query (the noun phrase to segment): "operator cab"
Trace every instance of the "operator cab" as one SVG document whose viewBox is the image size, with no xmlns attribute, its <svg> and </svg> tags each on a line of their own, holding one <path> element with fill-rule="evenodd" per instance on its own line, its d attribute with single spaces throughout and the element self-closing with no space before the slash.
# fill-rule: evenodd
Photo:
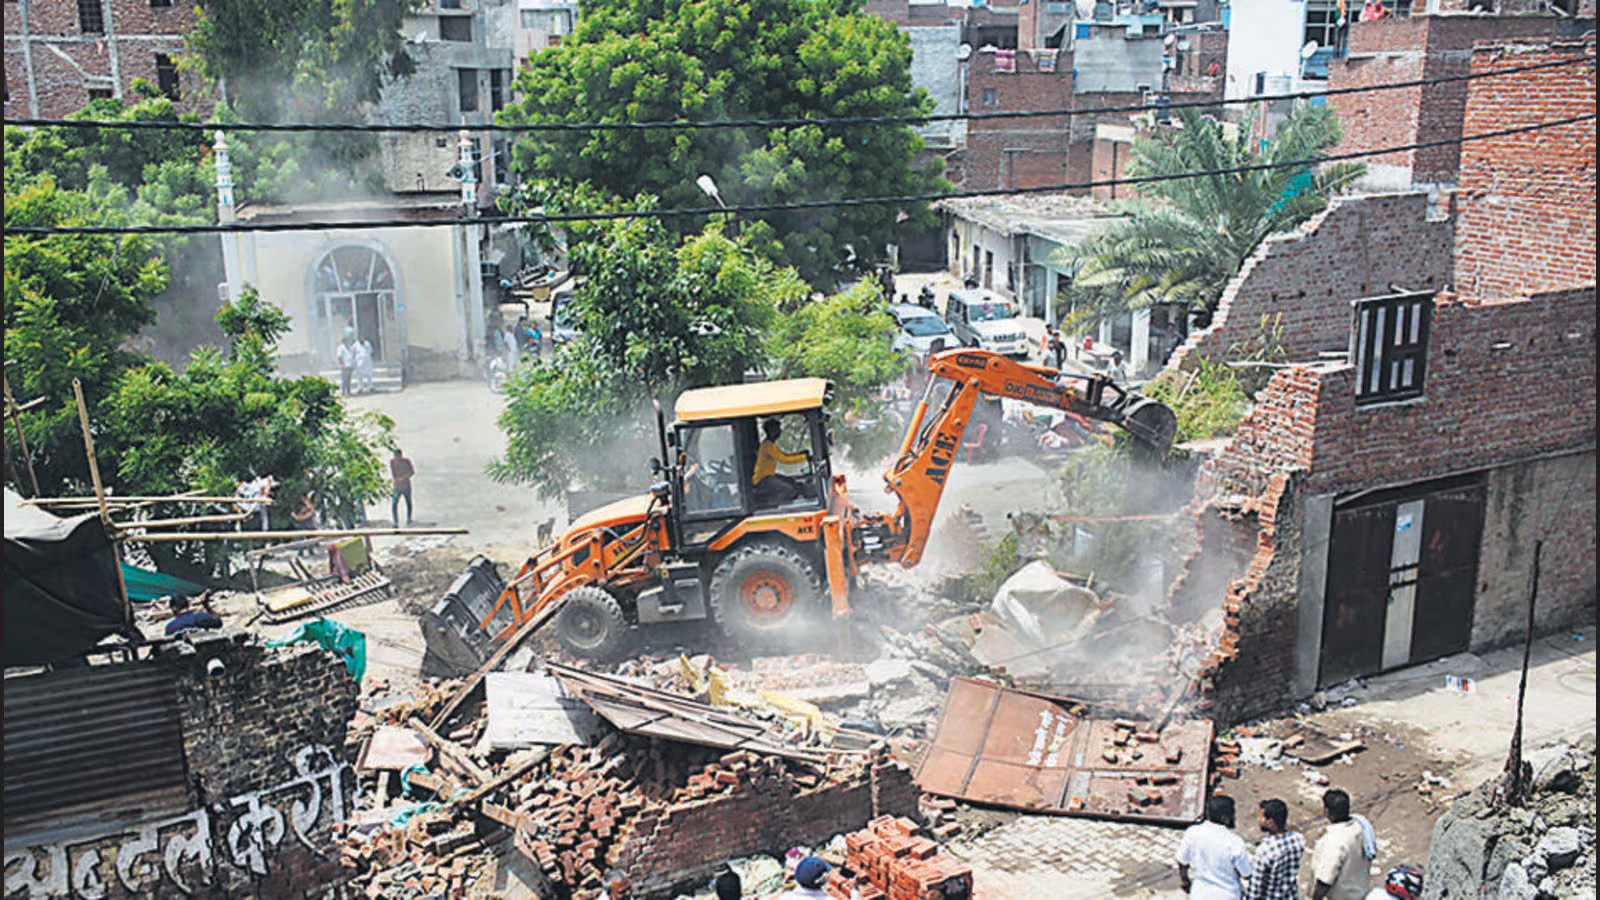
<svg viewBox="0 0 1600 900">
<path fill-rule="evenodd" d="M 827 508 L 831 475 L 828 454 L 826 402 L 830 387 L 824 379 L 809 378 L 691 390 L 680 396 L 669 440 L 672 504 L 679 531 L 677 545 L 688 552 L 705 547 L 723 533 L 753 517 L 813 512 Z M 759 484 L 754 481 L 761 444 L 772 427 L 776 423 L 776 448 L 795 462 L 778 462 Z"/>
</svg>

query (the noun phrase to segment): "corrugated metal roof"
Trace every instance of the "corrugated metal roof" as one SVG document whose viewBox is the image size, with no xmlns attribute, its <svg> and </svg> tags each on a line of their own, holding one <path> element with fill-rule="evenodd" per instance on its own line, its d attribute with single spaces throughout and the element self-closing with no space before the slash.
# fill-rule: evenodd
<svg viewBox="0 0 1600 900">
<path fill-rule="evenodd" d="M 192 808 L 174 678 L 168 669 L 146 661 L 66 670 L 6 680 L 4 695 L 4 817 L 6 844 L 44 830 L 69 829 L 77 824 L 100 823 L 164 814 L 180 814 Z"/>
<path fill-rule="evenodd" d="M 669 692 L 548 662 L 547 667 L 561 682 L 564 687 L 617 727 L 627 732 L 727 749 L 743 749 L 813 762 L 825 762 L 829 754 L 822 749 L 796 746 L 785 741 L 765 725 L 729 711 Z"/>
<path fill-rule="evenodd" d="M 1016 690 L 990 682 L 961 678 L 954 680 L 932 744 L 918 765 L 915 781 L 925 791 L 975 802 L 1040 812 L 1176 824 L 1198 821 L 1203 810 L 1213 725 L 1205 720 L 1167 727 L 1157 743 L 1130 739 L 1112 723 L 1071 713 L 1076 701 Z M 1181 750 L 1178 762 L 1167 762 L 1168 751 Z M 1141 805 L 1129 795 L 1138 792 L 1149 798 Z"/>
</svg>

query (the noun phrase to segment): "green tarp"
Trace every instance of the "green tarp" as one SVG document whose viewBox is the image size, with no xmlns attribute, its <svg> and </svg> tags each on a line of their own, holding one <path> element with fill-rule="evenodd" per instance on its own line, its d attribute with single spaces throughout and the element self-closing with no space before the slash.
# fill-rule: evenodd
<svg viewBox="0 0 1600 900">
<path fill-rule="evenodd" d="M 280 639 L 268 642 L 267 647 L 281 647 L 301 642 L 314 642 L 335 653 L 343 659 L 351 675 L 359 685 L 365 670 L 365 638 L 363 633 L 328 619 L 317 618 L 302 624 L 293 632 Z"/>
<path fill-rule="evenodd" d="M 122 563 L 121 569 L 128 596 L 133 602 L 150 602 L 164 596 L 193 596 L 205 591 L 205 587 L 176 577 Z"/>
</svg>

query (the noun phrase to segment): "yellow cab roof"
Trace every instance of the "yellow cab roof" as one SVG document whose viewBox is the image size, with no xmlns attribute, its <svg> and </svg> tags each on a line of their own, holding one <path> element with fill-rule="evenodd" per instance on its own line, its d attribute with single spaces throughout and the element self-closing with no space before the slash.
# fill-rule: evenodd
<svg viewBox="0 0 1600 900">
<path fill-rule="evenodd" d="M 681 422 L 735 418 L 800 411 L 822 407 L 828 384 L 827 380 L 815 377 L 703 388 L 686 391 L 679 396 L 675 409 L 676 419 Z"/>
</svg>

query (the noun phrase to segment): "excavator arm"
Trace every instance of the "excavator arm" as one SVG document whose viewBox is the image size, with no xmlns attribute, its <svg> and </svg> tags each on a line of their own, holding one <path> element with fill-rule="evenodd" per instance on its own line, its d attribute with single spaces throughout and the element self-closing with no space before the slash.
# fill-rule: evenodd
<svg viewBox="0 0 1600 900">
<path fill-rule="evenodd" d="M 899 498 L 898 508 L 893 515 L 862 516 L 857 527 L 859 558 L 898 562 L 908 568 L 920 562 L 950 470 L 960 449 L 962 436 L 981 393 L 1014 399 L 1112 423 L 1136 439 L 1143 455 L 1155 460 L 1165 459 L 1176 431 L 1176 417 L 1165 405 L 1123 390 L 1104 376 L 1079 375 L 1020 363 L 998 354 L 975 349 L 956 349 L 932 356 L 928 389 L 915 408 L 898 453 L 884 474 L 887 490 Z M 929 407 L 936 389 L 947 380 L 950 387 L 936 410 Z"/>
</svg>

